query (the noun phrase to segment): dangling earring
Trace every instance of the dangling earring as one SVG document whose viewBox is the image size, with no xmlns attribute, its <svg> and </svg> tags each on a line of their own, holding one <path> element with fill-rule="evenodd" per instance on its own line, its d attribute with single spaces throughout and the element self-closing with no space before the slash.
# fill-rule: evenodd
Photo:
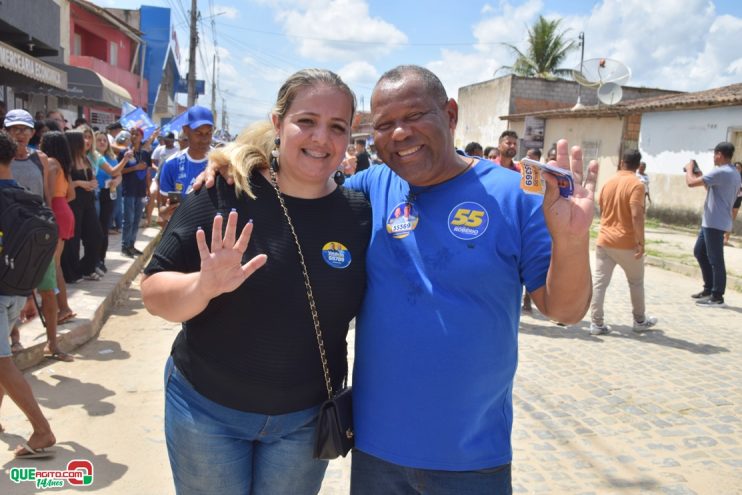
<svg viewBox="0 0 742 495">
<path fill-rule="evenodd" d="M 271 152 L 271 167 L 274 172 L 276 172 L 279 170 L 279 166 L 278 159 L 279 155 L 280 137 L 276 136 L 274 140 L 275 148 Z"/>
<path fill-rule="evenodd" d="M 342 171 L 340 170 L 336 170 L 335 174 L 334 172 L 333 178 L 334 182 L 338 185 L 343 185 L 344 181 L 345 181 L 345 177 Z"/>
</svg>

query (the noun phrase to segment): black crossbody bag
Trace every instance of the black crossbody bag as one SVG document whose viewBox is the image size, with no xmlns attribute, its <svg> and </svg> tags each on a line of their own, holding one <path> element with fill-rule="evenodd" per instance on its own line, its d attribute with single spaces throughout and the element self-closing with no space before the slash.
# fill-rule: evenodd
<svg viewBox="0 0 742 495">
<path fill-rule="evenodd" d="M 320 407 L 315 434 L 313 453 L 314 458 L 330 460 L 341 456 L 345 457 L 354 445 L 354 436 L 352 412 L 352 387 L 347 387 L 347 376 L 340 391 L 333 392 L 332 383 L 315 301 L 313 295 L 307 269 L 299 241 L 284 201 L 279 190 L 275 173 L 271 167 L 270 171 L 272 184 L 274 188 L 295 242 L 303 274 L 304 282 L 313 322 L 320 355 L 328 398 Z"/>
</svg>

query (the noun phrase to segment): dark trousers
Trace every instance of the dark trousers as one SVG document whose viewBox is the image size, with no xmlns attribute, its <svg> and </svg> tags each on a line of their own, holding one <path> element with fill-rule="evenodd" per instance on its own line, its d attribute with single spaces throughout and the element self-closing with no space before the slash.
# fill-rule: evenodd
<svg viewBox="0 0 742 495">
<path fill-rule="evenodd" d="M 723 247 L 724 249 L 724 244 L 723 240 L 724 232 L 718 229 L 701 227 L 694 249 L 694 254 L 699 264 L 702 273 L 704 284 L 704 290 L 711 292 L 714 298 L 720 298 L 724 295 L 726 284 L 726 274 Z"/>
<path fill-rule="evenodd" d="M 67 282 L 78 280 L 81 276 L 93 273 L 99 260 L 102 240 L 102 233 L 99 219 L 95 207 L 95 199 L 93 193 L 76 188 L 76 199 L 69 203 L 75 218 L 75 236 L 65 242 L 61 260 L 64 277 Z M 80 248 L 81 242 L 84 249 L 84 255 L 80 259 Z"/>
<path fill-rule="evenodd" d="M 512 495 L 511 464 L 473 471 L 447 471 L 412 468 L 394 464 L 355 449 L 352 452 L 351 483 L 350 495 L 458 495 L 462 494 L 475 495 Z"/>
<path fill-rule="evenodd" d="M 99 191 L 99 202 L 100 208 L 99 217 L 99 221 L 102 233 L 102 240 L 100 253 L 99 257 L 101 261 L 105 260 L 107 250 L 108 250 L 109 235 L 108 235 L 114 211 L 115 201 L 110 198 L 110 189 L 106 188 Z"/>
</svg>

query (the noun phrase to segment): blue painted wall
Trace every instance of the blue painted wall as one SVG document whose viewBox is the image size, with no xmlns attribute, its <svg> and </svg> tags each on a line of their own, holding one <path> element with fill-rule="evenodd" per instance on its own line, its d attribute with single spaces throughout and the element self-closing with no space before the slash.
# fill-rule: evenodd
<svg viewBox="0 0 742 495">
<path fill-rule="evenodd" d="M 148 94 L 147 113 L 152 116 L 156 98 L 160 88 L 164 70 L 173 70 L 176 80 L 180 77 L 177 65 L 174 61 L 174 54 L 170 53 L 171 19 L 171 8 L 148 6 L 143 5 L 140 9 L 140 30 L 144 33 L 143 37 L 146 42 L 146 48 L 144 68 L 144 75 L 148 82 Z M 171 96 L 174 96 L 174 88 L 172 88 Z"/>
</svg>

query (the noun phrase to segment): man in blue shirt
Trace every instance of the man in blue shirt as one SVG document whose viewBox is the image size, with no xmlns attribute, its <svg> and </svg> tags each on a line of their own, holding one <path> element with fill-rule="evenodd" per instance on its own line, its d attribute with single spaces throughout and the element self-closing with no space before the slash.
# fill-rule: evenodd
<svg viewBox="0 0 742 495">
<path fill-rule="evenodd" d="M 159 179 L 159 215 L 164 221 L 168 221 L 177 207 L 179 201 L 175 199 L 175 193 L 185 197 L 191 186 L 194 179 L 203 171 L 207 164 L 207 155 L 210 150 L 214 127 L 213 113 L 207 108 L 200 106 L 194 106 L 188 109 L 188 121 L 181 131 L 188 137 L 189 146 L 165 162 L 161 167 L 158 175 Z"/>
<path fill-rule="evenodd" d="M 401 66 L 384 73 L 372 92 L 373 137 L 380 158 L 389 166 L 371 167 L 347 180 L 345 186 L 366 192 L 372 206 L 372 233 L 367 255 L 367 286 L 363 306 L 357 318 L 353 394 L 355 442 L 350 491 L 355 495 L 434 493 L 441 495 L 511 493 L 512 388 L 517 361 L 517 337 L 522 286 L 526 287 L 539 310 L 550 319 L 566 323 L 578 322 L 588 310 L 592 284 L 589 263 L 589 228 L 593 218 L 597 163 L 591 162 L 583 188 L 582 150 L 575 146 L 570 154 L 565 139 L 557 143 L 557 166 L 571 168 L 575 179 L 574 196 L 561 198 L 555 177 L 545 173 L 548 187 L 543 198 L 524 194 L 519 187 L 520 174 L 479 158 L 457 155 L 453 140 L 458 117 L 457 103 L 448 97 L 439 79 L 429 70 L 416 66 Z M 207 170 L 206 186 L 212 184 L 216 164 Z"/>
<path fill-rule="evenodd" d="M 697 300 L 696 304 L 705 307 L 725 307 L 724 296 L 726 284 L 726 273 L 723 248 L 724 244 L 724 233 L 733 229 L 732 208 L 740 187 L 740 176 L 732 162 L 735 149 L 733 143 L 723 142 L 715 146 L 713 158 L 715 167 L 712 171 L 705 175 L 701 172 L 696 173 L 691 162 L 685 168 L 687 187 L 697 187 L 703 185 L 707 190 L 701 228 L 693 251 L 701 269 L 704 285 L 703 291 L 691 296 Z"/>
<path fill-rule="evenodd" d="M 550 318 L 569 324 L 580 320 L 588 308 L 591 290 L 588 248 L 597 165 L 592 165 L 582 188 L 582 157 L 578 147 L 572 150 L 572 170 L 576 178 L 574 196 L 562 198 L 551 175 L 545 197 L 525 195 L 519 188 L 520 174 L 476 158 L 457 155 L 453 141 L 458 115 L 457 102 L 448 98 L 437 76 L 418 66 L 401 66 L 384 74 L 372 93 L 373 138 L 381 158 L 389 167 L 374 167 L 349 179 L 345 185 L 366 192 L 373 207 L 373 230 L 367 258 L 368 279 L 365 300 L 356 325 L 356 354 L 353 381 L 356 449 L 353 454 L 351 489 L 352 494 L 401 494 L 426 492 L 423 486 L 435 486 L 435 493 L 511 493 L 510 478 L 513 380 L 516 367 L 521 286 L 525 285 L 538 309 Z M 557 164 L 569 168 L 567 142 L 559 141 Z"/>
</svg>

